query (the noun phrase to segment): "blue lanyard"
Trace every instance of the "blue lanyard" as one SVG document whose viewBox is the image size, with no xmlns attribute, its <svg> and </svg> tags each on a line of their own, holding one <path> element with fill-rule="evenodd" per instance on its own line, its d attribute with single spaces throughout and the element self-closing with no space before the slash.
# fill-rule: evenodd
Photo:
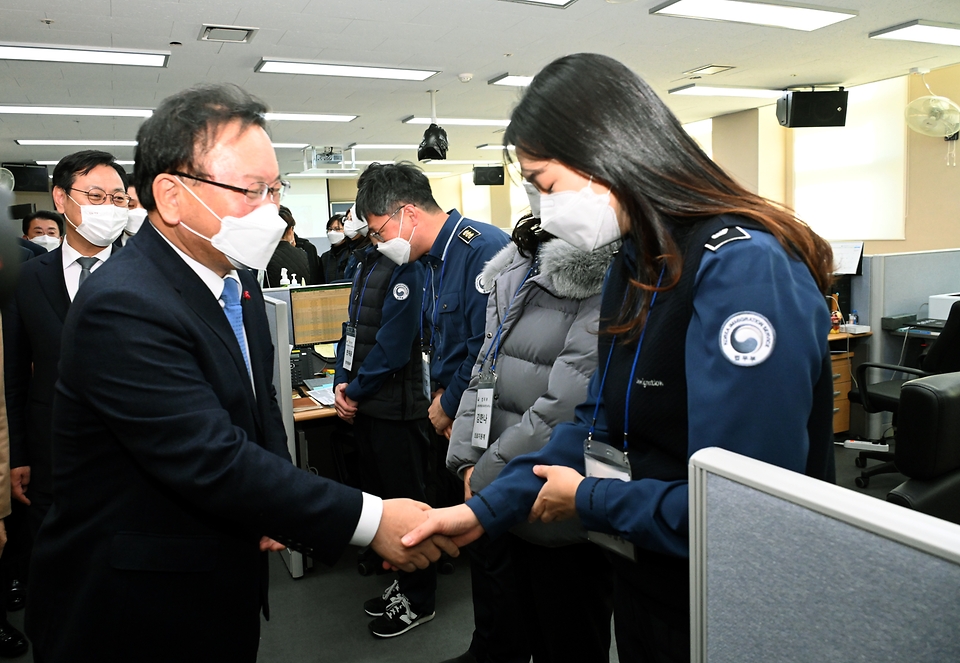
<svg viewBox="0 0 960 663">
<path fill-rule="evenodd" d="M 362 306 L 362 302 L 369 279 L 379 259 L 379 255 L 372 263 L 370 269 L 367 273 L 360 295 L 359 300 L 355 305 L 352 320 L 353 327 L 358 324 L 359 313 Z M 362 264 L 356 276 L 353 288 L 356 290 L 362 270 Z"/>
<path fill-rule="evenodd" d="M 434 286 L 434 280 L 435 268 L 431 264 L 431 286 L 433 298 L 432 324 L 430 348 L 432 350 L 435 345 L 433 340 L 437 325 L 438 310 L 437 309 L 438 297 L 437 293 L 442 291 L 442 284 L 444 276 L 446 264 L 446 258 L 451 242 L 465 217 L 461 216 L 448 238 L 443 252 L 441 256 L 441 268 L 438 282 Z M 420 324 L 420 331 L 421 345 L 423 345 L 423 319 L 426 309 L 423 307 Z M 424 286 L 424 305 L 427 301 L 426 295 L 426 283 Z"/>
<path fill-rule="evenodd" d="M 652 296 L 645 323 L 640 335 L 628 382 L 624 412 L 623 435 L 623 452 L 627 451 L 629 424 L 629 413 L 634 376 L 649 319 L 659 291 L 655 290 Z M 605 382 L 613 352 L 616 344 L 617 336 L 612 337 L 610 349 L 606 361 L 591 425 L 588 434 L 588 439 L 592 440 L 600 405 L 603 395 Z M 662 267 L 656 286 L 659 290 L 664 272 Z"/>
<path fill-rule="evenodd" d="M 505 322 L 509 314 L 510 309 L 527 280 L 537 267 L 535 261 L 528 270 L 507 306 L 502 317 L 500 324 L 492 342 L 485 355 L 481 364 L 481 373 L 492 351 L 494 352 L 493 359 L 490 370 L 495 373 L 496 363 L 500 345 L 502 332 Z"/>
</svg>

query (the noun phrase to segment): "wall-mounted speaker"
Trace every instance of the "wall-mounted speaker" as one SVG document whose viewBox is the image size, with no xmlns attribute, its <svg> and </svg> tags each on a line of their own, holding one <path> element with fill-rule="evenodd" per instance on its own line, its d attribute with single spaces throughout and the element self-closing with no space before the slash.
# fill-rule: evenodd
<svg viewBox="0 0 960 663">
<path fill-rule="evenodd" d="M 844 126 L 846 117 L 848 92 L 842 89 L 838 91 L 794 91 L 786 92 L 777 102 L 776 114 L 780 124 L 786 127 L 811 127 Z"/>
<path fill-rule="evenodd" d="M 503 185 L 505 180 L 504 166 L 476 166 L 473 170 L 473 181 L 474 185 Z"/>
</svg>

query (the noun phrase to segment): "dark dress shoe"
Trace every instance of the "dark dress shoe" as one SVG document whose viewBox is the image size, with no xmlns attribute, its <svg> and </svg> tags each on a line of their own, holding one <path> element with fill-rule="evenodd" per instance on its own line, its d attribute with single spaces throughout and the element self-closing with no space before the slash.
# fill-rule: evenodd
<svg viewBox="0 0 960 663">
<path fill-rule="evenodd" d="M 8 594 L 6 608 L 9 613 L 23 609 L 25 605 L 26 595 L 26 590 L 25 586 L 20 580 L 13 579 Z"/>
<path fill-rule="evenodd" d="M 23 634 L 8 623 L 4 621 L 0 626 L 0 658 L 12 658 L 20 656 L 24 654 L 28 651 L 28 642 Z"/>
</svg>

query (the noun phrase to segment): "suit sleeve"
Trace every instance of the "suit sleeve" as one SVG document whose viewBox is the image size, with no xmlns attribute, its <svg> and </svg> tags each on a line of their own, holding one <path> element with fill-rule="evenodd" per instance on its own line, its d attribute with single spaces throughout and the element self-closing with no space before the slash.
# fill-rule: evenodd
<svg viewBox="0 0 960 663">
<path fill-rule="evenodd" d="M 197 348 L 211 342 L 206 336 L 200 337 L 194 313 L 182 307 L 160 305 L 146 293 L 109 288 L 91 291 L 80 308 L 75 305 L 64 335 L 64 350 L 59 391 L 96 413 L 145 474 L 203 512 L 235 521 L 239 528 L 269 537 L 331 563 L 354 534 L 363 502 L 359 491 L 300 470 L 287 459 L 262 447 L 231 421 L 231 411 L 251 406 L 239 388 L 218 397 L 207 375 L 223 369 L 222 355 L 200 354 Z M 104 361 L 104 348 L 109 348 L 109 361 Z M 276 425 L 269 418 L 264 425 Z"/>
<path fill-rule="evenodd" d="M 31 377 L 31 358 L 33 354 L 29 336 L 26 332 L 20 315 L 17 293 L 16 292 L 4 309 L 2 319 L 5 396 L 10 442 L 10 468 L 30 466 L 26 437 L 28 396 Z"/>
<path fill-rule="evenodd" d="M 5 518 L 11 513 L 11 487 L 9 453 L 9 434 L 7 413 L 4 392 L 4 385 L 0 383 L 0 519 Z"/>
</svg>

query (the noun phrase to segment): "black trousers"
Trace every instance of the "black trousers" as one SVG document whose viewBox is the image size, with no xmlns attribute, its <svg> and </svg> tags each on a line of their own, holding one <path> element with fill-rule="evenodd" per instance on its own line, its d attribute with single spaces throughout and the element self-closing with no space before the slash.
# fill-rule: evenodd
<svg viewBox="0 0 960 663">
<path fill-rule="evenodd" d="M 408 498 L 426 502 L 424 475 L 425 462 L 429 447 L 429 434 L 432 429 L 427 418 L 408 421 L 385 420 L 357 413 L 354 424 L 354 433 L 358 451 L 362 490 L 385 499 L 396 498 Z M 410 573 L 398 571 L 399 589 L 410 601 L 414 612 L 421 614 L 434 612 L 437 581 L 436 565 Z"/>
</svg>

